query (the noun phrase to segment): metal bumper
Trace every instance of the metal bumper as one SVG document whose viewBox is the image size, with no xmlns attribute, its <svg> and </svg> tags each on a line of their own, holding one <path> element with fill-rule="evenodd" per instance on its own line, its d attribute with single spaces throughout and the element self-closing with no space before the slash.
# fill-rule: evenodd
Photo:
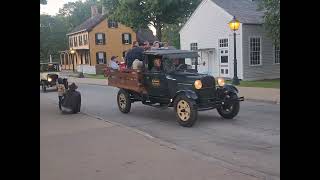
<svg viewBox="0 0 320 180">
<path fill-rule="evenodd" d="M 199 101 L 202 102 L 197 104 L 198 106 L 198 111 L 202 111 L 209 110 L 216 108 L 222 105 L 232 103 L 238 101 L 238 102 L 243 101 L 244 101 L 244 97 L 239 97 L 235 99 L 222 100 L 214 99 L 205 99 L 205 100 L 203 99 Z"/>
</svg>

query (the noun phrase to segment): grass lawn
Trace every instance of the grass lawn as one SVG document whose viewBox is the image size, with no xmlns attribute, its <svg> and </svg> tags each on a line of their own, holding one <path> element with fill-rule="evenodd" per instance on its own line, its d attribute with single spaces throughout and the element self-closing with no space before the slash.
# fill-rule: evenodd
<svg viewBox="0 0 320 180">
<path fill-rule="evenodd" d="M 84 74 L 85 78 L 89 78 L 100 79 L 107 79 L 103 76 L 105 75 L 96 75 L 88 74 Z"/>
<path fill-rule="evenodd" d="M 270 88 L 275 88 L 280 89 L 280 79 L 274 79 L 270 80 L 266 80 L 250 81 L 240 81 L 240 85 L 238 86 L 247 87 L 253 87 Z M 226 83 L 230 83 L 231 85 L 232 81 L 231 80 L 227 80 Z"/>
</svg>

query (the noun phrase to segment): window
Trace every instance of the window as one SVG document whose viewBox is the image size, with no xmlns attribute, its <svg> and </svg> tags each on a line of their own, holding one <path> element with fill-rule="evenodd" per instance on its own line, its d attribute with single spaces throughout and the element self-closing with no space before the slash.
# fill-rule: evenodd
<svg viewBox="0 0 320 180">
<path fill-rule="evenodd" d="M 275 64 L 280 64 L 280 46 L 275 46 L 275 50 L 274 48 L 275 52 L 274 54 L 275 56 Z"/>
<path fill-rule="evenodd" d="M 117 22 L 113 20 L 108 20 L 108 27 L 111 28 L 118 28 L 118 22 Z"/>
<path fill-rule="evenodd" d="M 191 64 L 194 65 L 199 65 L 198 60 L 198 58 L 192 58 L 191 60 Z"/>
<path fill-rule="evenodd" d="M 96 55 L 97 64 L 106 64 L 106 53 L 104 52 L 97 52 Z"/>
<path fill-rule="evenodd" d="M 84 43 L 84 45 L 87 45 L 88 44 L 88 40 L 87 35 L 88 34 L 83 35 Z"/>
<path fill-rule="evenodd" d="M 125 33 L 123 34 L 122 35 L 122 43 L 125 44 L 131 44 L 132 43 L 131 40 L 131 34 L 129 33 Z"/>
<path fill-rule="evenodd" d="M 250 65 L 261 65 L 261 38 L 259 37 L 251 37 L 249 41 L 250 45 L 249 43 L 249 52 L 250 54 L 249 53 L 250 59 Z"/>
<path fill-rule="evenodd" d="M 197 45 L 198 47 L 197 43 L 191 43 L 190 46 L 190 50 L 197 50 L 198 49 Z"/>
<path fill-rule="evenodd" d="M 73 38 L 74 42 L 74 47 L 77 47 L 78 45 L 77 41 L 77 37 L 75 37 Z"/>
<path fill-rule="evenodd" d="M 105 34 L 103 33 L 97 33 L 96 35 L 95 33 L 96 41 L 96 45 L 104 45 L 105 43 Z"/>
<path fill-rule="evenodd" d="M 69 46 L 72 47 L 73 47 L 73 38 L 71 36 L 69 39 Z"/>
<path fill-rule="evenodd" d="M 219 39 L 219 47 L 228 47 L 228 39 Z"/>
<path fill-rule="evenodd" d="M 78 35 L 79 42 L 79 46 L 82 46 L 83 45 L 82 36 L 81 34 L 79 37 Z"/>
</svg>

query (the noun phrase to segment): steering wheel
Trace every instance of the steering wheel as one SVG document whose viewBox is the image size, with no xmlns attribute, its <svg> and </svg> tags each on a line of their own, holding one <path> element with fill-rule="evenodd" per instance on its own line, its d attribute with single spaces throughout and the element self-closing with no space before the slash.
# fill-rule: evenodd
<svg viewBox="0 0 320 180">
<path fill-rule="evenodd" d="M 179 66 L 175 69 L 178 71 L 182 71 L 187 70 L 187 66 L 188 68 L 187 64 L 182 64 L 178 65 Z"/>
</svg>

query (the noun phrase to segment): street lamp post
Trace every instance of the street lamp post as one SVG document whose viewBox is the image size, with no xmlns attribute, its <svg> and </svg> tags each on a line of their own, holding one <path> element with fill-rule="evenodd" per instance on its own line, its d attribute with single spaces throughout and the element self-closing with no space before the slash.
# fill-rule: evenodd
<svg viewBox="0 0 320 180">
<path fill-rule="evenodd" d="M 229 22 L 229 26 L 232 31 L 233 31 L 234 39 L 234 76 L 232 82 L 232 84 L 237 85 L 241 84 L 240 83 L 239 80 L 237 76 L 237 67 L 236 50 L 236 31 L 239 29 L 240 23 L 236 18 L 235 15 L 232 20 Z"/>
<path fill-rule="evenodd" d="M 70 51 L 70 52 L 72 56 L 72 61 L 73 69 L 73 73 L 75 71 L 74 66 L 74 58 L 75 50 L 71 48 Z"/>
</svg>

